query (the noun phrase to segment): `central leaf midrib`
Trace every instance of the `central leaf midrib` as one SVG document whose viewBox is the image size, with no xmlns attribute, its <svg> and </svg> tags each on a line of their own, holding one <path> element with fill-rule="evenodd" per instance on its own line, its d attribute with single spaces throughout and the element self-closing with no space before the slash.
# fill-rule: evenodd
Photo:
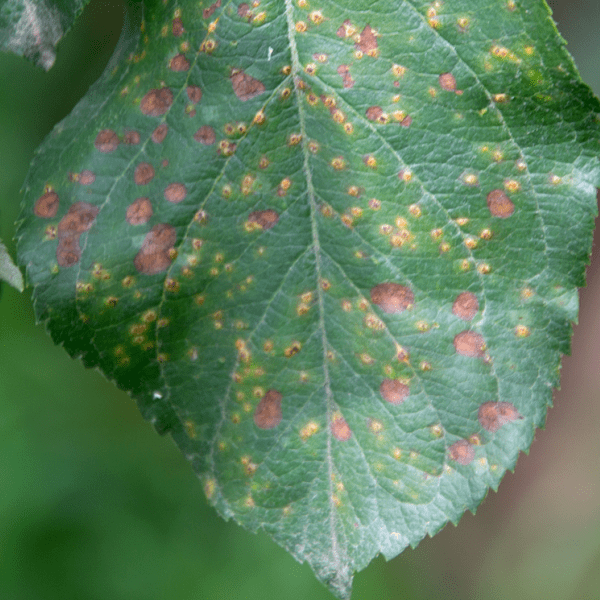
<svg viewBox="0 0 600 600">
<path fill-rule="evenodd" d="M 320 283 L 321 264 L 319 235 L 317 220 L 318 209 L 316 202 L 309 162 L 310 158 L 309 150 L 307 145 L 305 119 L 301 96 L 295 79 L 302 70 L 299 60 L 295 37 L 295 24 L 293 18 L 293 6 L 291 0 L 285 0 L 286 14 L 292 66 L 292 79 L 298 110 L 298 115 L 300 123 L 301 145 L 304 158 L 304 174 L 306 181 L 310 212 L 311 226 L 316 272 L 316 292 L 319 315 L 319 327 L 321 331 L 322 355 L 326 409 L 326 456 L 329 491 L 328 497 L 329 519 L 332 558 L 336 566 L 336 571 L 340 571 L 340 560 L 336 527 L 336 513 L 334 501 L 333 479 L 332 438 L 330 426 L 330 421 L 333 408 L 331 385 L 327 359 L 327 337 L 325 328 L 323 295 Z"/>
</svg>

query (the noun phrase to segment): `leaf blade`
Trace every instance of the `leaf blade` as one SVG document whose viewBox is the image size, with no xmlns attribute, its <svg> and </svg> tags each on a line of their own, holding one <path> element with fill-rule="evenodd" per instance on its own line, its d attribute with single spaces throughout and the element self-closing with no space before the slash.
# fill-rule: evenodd
<svg viewBox="0 0 600 600">
<path fill-rule="evenodd" d="M 591 242 L 593 186 L 598 184 L 596 102 L 584 86 L 567 91 L 576 73 L 556 36 L 546 10 L 539 2 L 524 31 L 545 24 L 532 59 L 522 35 L 507 36 L 521 54 L 485 33 L 497 20 L 514 29 L 511 15 L 497 12 L 492 20 L 462 17 L 450 23 L 424 3 L 395 7 L 388 22 L 385 4 L 365 12 L 327 5 L 326 18 L 285 3 L 270 3 L 264 17 L 215 4 L 200 13 L 156 13 L 151 39 L 167 39 L 155 49 L 145 42 L 115 71 L 119 82 L 109 84 L 112 106 L 82 102 L 80 113 L 60 129 L 34 167 L 21 236 L 21 258 L 35 283 L 39 318 L 48 318 L 53 336 L 137 397 L 142 413 L 162 432 L 169 431 L 202 478 L 207 495 L 222 515 L 255 530 L 263 528 L 300 560 L 306 560 L 338 597 L 349 597 L 352 572 L 365 566 L 379 551 L 389 558 L 476 506 L 532 441 L 535 427 L 543 425 L 553 386 L 557 385 L 560 354 L 568 351 L 570 330 Z M 40 242 L 41 225 L 30 213 L 36 195 L 50 181 L 67 197 L 54 238 Z M 61 235 L 65 216 L 81 218 L 83 198 L 99 210 L 89 229 Z M 84 158 L 50 161 L 47 157 L 75 132 Z M 164 56 L 150 77 L 143 66 L 144 52 Z M 80 178 L 66 183 L 54 176 L 68 167 Z M 86 169 L 95 175 L 90 185 L 80 183 Z M 554 65 L 542 74 L 534 61 Z M 569 112 L 557 109 L 569 97 Z M 270 31 L 268 46 L 259 27 Z"/>
</svg>

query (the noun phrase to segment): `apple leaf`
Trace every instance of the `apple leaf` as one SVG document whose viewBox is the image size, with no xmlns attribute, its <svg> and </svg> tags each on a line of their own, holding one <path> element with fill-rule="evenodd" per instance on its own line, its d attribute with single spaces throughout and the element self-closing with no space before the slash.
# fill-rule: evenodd
<svg viewBox="0 0 600 600">
<path fill-rule="evenodd" d="M 27 179 L 19 232 L 19 258 L 34 289 L 35 309 L 57 344 L 128 391 L 160 433 L 169 432 L 202 480 L 207 497 L 221 515 L 253 531 L 262 529 L 300 561 L 306 561 L 338 598 L 349 598 L 353 574 L 381 552 L 388 559 L 475 508 L 530 446 L 558 385 L 561 354 L 567 353 L 590 252 L 599 176 L 599 103 L 581 81 L 543 1 L 396 2 L 275 0 L 251 3 L 181 1 L 150 2 L 130 20 L 135 32 L 91 91 L 41 145 Z"/>
</svg>

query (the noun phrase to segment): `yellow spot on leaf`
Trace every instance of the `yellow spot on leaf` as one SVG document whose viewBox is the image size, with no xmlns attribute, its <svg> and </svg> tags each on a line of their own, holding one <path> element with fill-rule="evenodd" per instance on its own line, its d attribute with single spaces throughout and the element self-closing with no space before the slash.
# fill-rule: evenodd
<svg viewBox="0 0 600 600">
<path fill-rule="evenodd" d="M 423 320 L 418 320 L 415 324 L 416 329 L 421 332 L 424 333 L 430 330 L 431 327 L 429 323 Z"/>
<path fill-rule="evenodd" d="M 301 350 L 302 346 L 302 344 L 297 341 L 293 341 L 284 351 L 284 355 L 286 358 L 290 358 L 296 354 Z"/>
<path fill-rule="evenodd" d="M 190 439 L 194 439 L 198 436 L 197 435 L 195 424 L 194 422 L 190 420 L 186 420 L 184 423 L 184 429 L 186 433 L 186 434 Z"/>
<path fill-rule="evenodd" d="M 309 421 L 300 431 L 300 436 L 303 441 L 305 441 L 318 432 L 320 428 L 318 424 L 314 421 Z"/>
<path fill-rule="evenodd" d="M 345 169 L 346 167 L 346 160 L 341 156 L 339 156 L 332 159 L 330 165 L 336 170 L 340 171 Z"/>
<path fill-rule="evenodd" d="M 368 422 L 368 426 L 370 431 L 375 434 L 378 434 L 382 432 L 384 428 L 383 424 L 380 420 L 371 418 Z"/>
<path fill-rule="evenodd" d="M 463 175 L 463 181 L 466 185 L 471 186 L 475 186 L 479 185 L 478 175 L 472 173 L 468 173 Z"/>
<path fill-rule="evenodd" d="M 374 364 L 375 360 L 374 358 L 367 353 L 361 353 L 359 357 L 362 363 L 368 366 Z"/>
<path fill-rule="evenodd" d="M 207 479 L 204 485 L 204 491 L 206 496 L 208 500 L 212 499 L 213 496 L 216 489 L 216 482 L 214 479 L 210 478 L 211 479 Z"/>
</svg>

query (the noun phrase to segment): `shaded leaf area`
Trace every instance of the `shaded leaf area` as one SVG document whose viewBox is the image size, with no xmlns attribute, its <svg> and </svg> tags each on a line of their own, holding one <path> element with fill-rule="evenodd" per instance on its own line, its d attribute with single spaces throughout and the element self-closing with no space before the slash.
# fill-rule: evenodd
<svg viewBox="0 0 600 600">
<path fill-rule="evenodd" d="M 577 312 L 577 286 L 583 285 L 595 213 L 595 186 L 599 184 L 597 102 L 582 84 L 543 3 L 442 3 L 297 2 L 232 3 L 159 3 L 139 21 L 137 41 L 44 142 L 28 176 L 19 237 L 19 257 L 34 288 L 36 313 L 58 343 L 134 395 L 142 413 L 161 433 L 169 431 L 202 480 L 207 497 L 224 518 L 232 518 L 250 530 L 263 529 L 301 561 L 306 561 L 338 598 L 349 598 L 353 574 L 380 552 L 388 559 L 475 508 L 533 441 L 535 427 L 542 427 Z"/>
<path fill-rule="evenodd" d="M 56 47 L 61 38 L 71 27 L 75 19 L 81 12 L 89 0 L 1 0 L 0 5 L 0 50 L 12 52 L 25 57 L 46 70 L 50 69 L 55 62 L 56 54 Z"/>
<path fill-rule="evenodd" d="M 4 244 L 0 241 L 0 281 L 5 281 L 19 291 L 23 292 L 24 288 L 23 277 L 18 267 L 14 263 Z"/>
</svg>

